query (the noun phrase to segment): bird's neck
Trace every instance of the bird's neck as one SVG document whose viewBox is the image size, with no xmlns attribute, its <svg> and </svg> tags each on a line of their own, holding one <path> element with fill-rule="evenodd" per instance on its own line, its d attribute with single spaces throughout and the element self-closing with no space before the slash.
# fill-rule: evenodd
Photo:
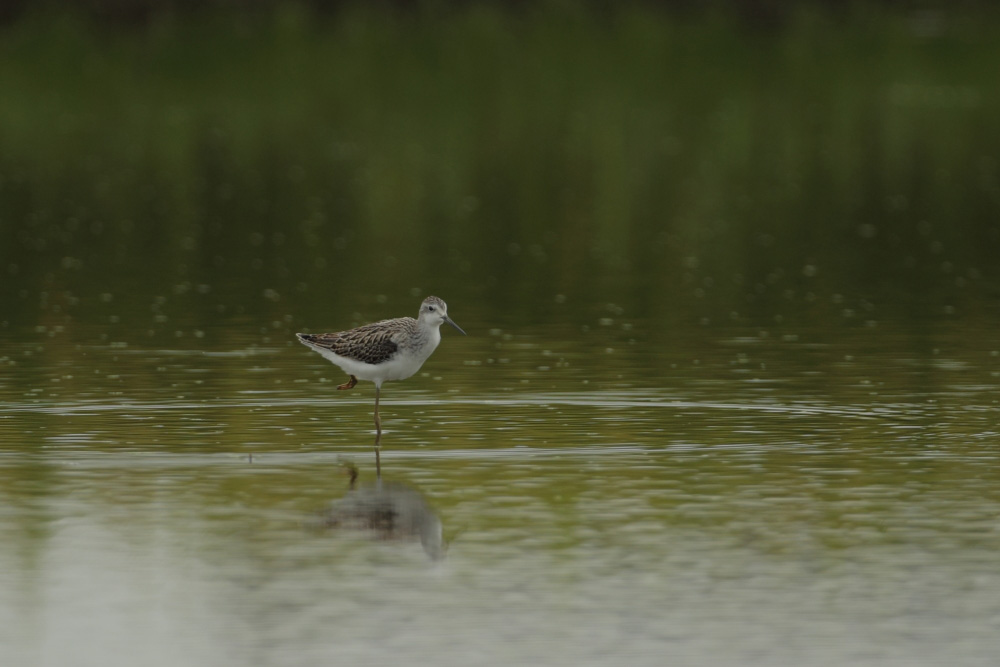
<svg viewBox="0 0 1000 667">
<path fill-rule="evenodd" d="M 440 329 L 440 325 L 435 326 L 423 321 L 418 322 L 418 337 L 421 347 L 429 342 L 432 348 L 436 347 L 441 338 Z"/>
</svg>

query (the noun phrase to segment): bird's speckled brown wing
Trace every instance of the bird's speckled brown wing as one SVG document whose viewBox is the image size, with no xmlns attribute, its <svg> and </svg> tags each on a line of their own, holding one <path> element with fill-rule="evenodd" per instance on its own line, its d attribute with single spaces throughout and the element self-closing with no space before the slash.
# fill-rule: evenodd
<svg viewBox="0 0 1000 667">
<path fill-rule="evenodd" d="M 365 363 L 376 365 L 389 360 L 399 350 L 398 338 L 408 327 L 408 317 L 365 325 L 345 332 L 318 334 L 297 334 L 298 338 L 313 348 L 331 350 L 336 355 Z"/>
</svg>

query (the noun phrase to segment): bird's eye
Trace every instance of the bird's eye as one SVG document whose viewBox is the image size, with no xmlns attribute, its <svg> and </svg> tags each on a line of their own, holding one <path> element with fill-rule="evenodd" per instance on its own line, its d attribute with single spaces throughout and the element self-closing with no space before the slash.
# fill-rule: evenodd
<svg viewBox="0 0 1000 667">
<path fill-rule="evenodd" d="M 428 305 L 428 310 L 432 312 L 436 310 L 436 307 L 432 305 L 430 305 L 429 307 Z"/>
</svg>

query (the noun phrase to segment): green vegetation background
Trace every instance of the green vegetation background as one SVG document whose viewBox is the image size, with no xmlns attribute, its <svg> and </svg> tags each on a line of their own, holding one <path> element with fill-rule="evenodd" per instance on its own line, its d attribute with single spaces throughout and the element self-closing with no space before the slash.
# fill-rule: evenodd
<svg viewBox="0 0 1000 667">
<path fill-rule="evenodd" d="M 548 319 L 555 299 L 569 304 L 618 303 L 634 314 L 668 322 L 771 322 L 776 316 L 823 324 L 867 316 L 992 318 L 1000 269 L 1000 86 L 1000 24 L 991 10 L 935 13 L 862 9 L 834 14 L 815 7 L 791 12 L 779 23 L 762 27 L 718 11 L 679 15 L 637 5 L 606 12 L 565 5 L 535 9 L 473 4 L 449 11 L 427 12 L 354 7 L 323 15 L 293 4 L 254 13 L 169 14 L 139 26 L 100 22 L 61 12 L 29 13 L 0 30 L 0 322 L 13 327 L 35 325 L 54 309 L 78 322 L 105 322 L 113 299 L 116 318 L 146 322 L 159 300 L 171 299 L 175 318 L 210 322 L 236 314 L 267 321 L 283 316 L 328 321 L 337 307 L 352 312 L 381 294 L 413 311 L 411 289 L 476 303 L 484 317 Z"/>
</svg>

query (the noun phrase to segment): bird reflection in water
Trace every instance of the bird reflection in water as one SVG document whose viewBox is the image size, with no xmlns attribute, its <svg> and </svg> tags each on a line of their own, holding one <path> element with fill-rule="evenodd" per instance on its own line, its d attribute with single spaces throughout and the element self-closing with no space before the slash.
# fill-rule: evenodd
<svg viewBox="0 0 1000 667">
<path fill-rule="evenodd" d="M 322 517 L 324 527 L 368 531 L 378 540 L 419 540 L 424 550 L 431 559 L 438 560 L 444 557 L 447 548 L 443 539 L 441 521 L 419 492 L 411 486 L 400 482 L 379 481 L 371 485 L 357 485 L 358 470 L 353 464 L 345 464 L 345 469 L 350 478 L 350 491 L 342 498 L 335 501 Z"/>
</svg>

